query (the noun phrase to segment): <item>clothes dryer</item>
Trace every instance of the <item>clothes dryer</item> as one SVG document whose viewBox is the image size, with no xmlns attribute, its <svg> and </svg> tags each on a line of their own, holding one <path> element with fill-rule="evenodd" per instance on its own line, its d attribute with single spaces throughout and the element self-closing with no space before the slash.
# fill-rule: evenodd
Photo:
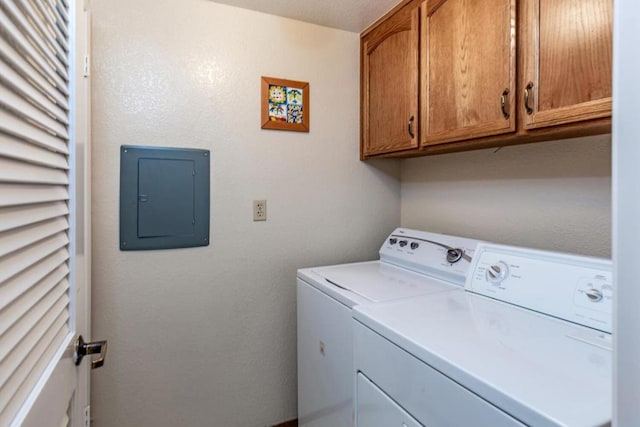
<svg viewBox="0 0 640 427">
<path fill-rule="evenodd" d="M 297 287 L 298 355 L 298 420 L 301 427 L 353 427 L 353 354 L 352 309 L 356 306 L 413 298 L 424 295 L 461 290 L 465 280 L 478 241 L 464 238 L 399 228 L 386 239 L 379 251 L 380 259 L 375 261 L 302 269 L 298 271 Z"/>
</svg>

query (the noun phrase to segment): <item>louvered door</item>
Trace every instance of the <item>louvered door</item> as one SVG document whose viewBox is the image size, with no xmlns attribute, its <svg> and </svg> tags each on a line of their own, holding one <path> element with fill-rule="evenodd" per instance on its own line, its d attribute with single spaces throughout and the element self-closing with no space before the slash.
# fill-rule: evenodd
<svg viewBox="0 0 640 427">
<path fill-rule="evenodd" d="M 78 4 L 73 0 L 1 0 L 0 5 L 0 426 L 21 425 L 71 425 L 74 405 L 71 396 L 77 396 L 78 371 L 73 364 L 68 350 L 75 337 L 78 322 L 87 320 L 83 305 L 87 300 L 85 267 L 76 275 L 78 247 L 85 248 L 87 235 L 82 234 L 80 243 L 76 233 L 85 226 L 78 221 L 78 206 L 84 207 L 84 194 L 74 179 L 76 166 L 85 164 L 75 150 L 82 140 L 88 118 L 85 111 L 77 111 L 78 100 L 88 96 L 77 70 L 78 61 L 76 16 Z M 47 413 L 45 422 L 39 413 Z"/>
</svg>

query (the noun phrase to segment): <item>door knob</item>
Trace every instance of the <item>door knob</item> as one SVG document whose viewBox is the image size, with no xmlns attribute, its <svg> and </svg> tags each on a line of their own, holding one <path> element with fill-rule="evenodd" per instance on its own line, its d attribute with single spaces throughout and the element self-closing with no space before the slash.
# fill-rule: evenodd
<svg viewBox="0 0 640 427">
<path fill-rule="evenodd" d="M 91 361 L 91 368 L 94 369 L 98 368 L 104 365 L 104 361 L 107 350 L 107 340 L 101 341 L 85 342 L 82 336 L 80 334 L 76 340 L 74 355 L 74 361 L 76 365 L 80 364 L 84 356 L 92 354 L 99 354 L 100 356 L 96 359 Z"/>
</svg>

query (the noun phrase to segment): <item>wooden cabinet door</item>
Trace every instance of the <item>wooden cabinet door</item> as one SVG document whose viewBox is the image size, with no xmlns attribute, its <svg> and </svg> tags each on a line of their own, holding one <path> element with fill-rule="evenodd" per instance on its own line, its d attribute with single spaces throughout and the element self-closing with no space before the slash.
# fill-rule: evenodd
<svg viewBox="0 0 640 427">
<path fill-rule="evenodd" d="M 363 37 L 361 49 L 362 61 L 362 157 L 410 149 L 418 147 L 417 131 L 418 109 L 418 77 L 419 9 L 412 3 L 400 10 Z"/>
<path fill-rule="evenodd" d="M 515 131 L 515 70 L 516 62 L 515 17 L 516 9 L 515 0 L 428 0 L 422 4 L 421 43 L 421 94 L 421 129 L 422 145 L 432 145 L 448 142 L 506 133 Z"/>
<path fill-rule="evenodd" d="M 531 129 L 611 116 L 612 48 L 612 0 L 524 0 L 520 11 L 522 27 L 522 98 L 524 128 Z"/>
</svg>

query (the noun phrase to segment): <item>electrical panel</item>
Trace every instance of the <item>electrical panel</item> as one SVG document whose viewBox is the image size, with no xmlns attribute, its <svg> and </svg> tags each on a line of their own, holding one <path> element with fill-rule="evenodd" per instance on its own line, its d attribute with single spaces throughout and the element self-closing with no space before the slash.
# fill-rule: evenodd
<svg viewBox="0 0 640 427">
<path fill-rule="evenodd" d="M 209 150 L 136 146 L 122 145 L 121 150 L 120 177 L 120 250 L 141 250 L 164 249 L 205 246 L 209 245 L 210 176 L 210 154 Z"/>
</svg>

